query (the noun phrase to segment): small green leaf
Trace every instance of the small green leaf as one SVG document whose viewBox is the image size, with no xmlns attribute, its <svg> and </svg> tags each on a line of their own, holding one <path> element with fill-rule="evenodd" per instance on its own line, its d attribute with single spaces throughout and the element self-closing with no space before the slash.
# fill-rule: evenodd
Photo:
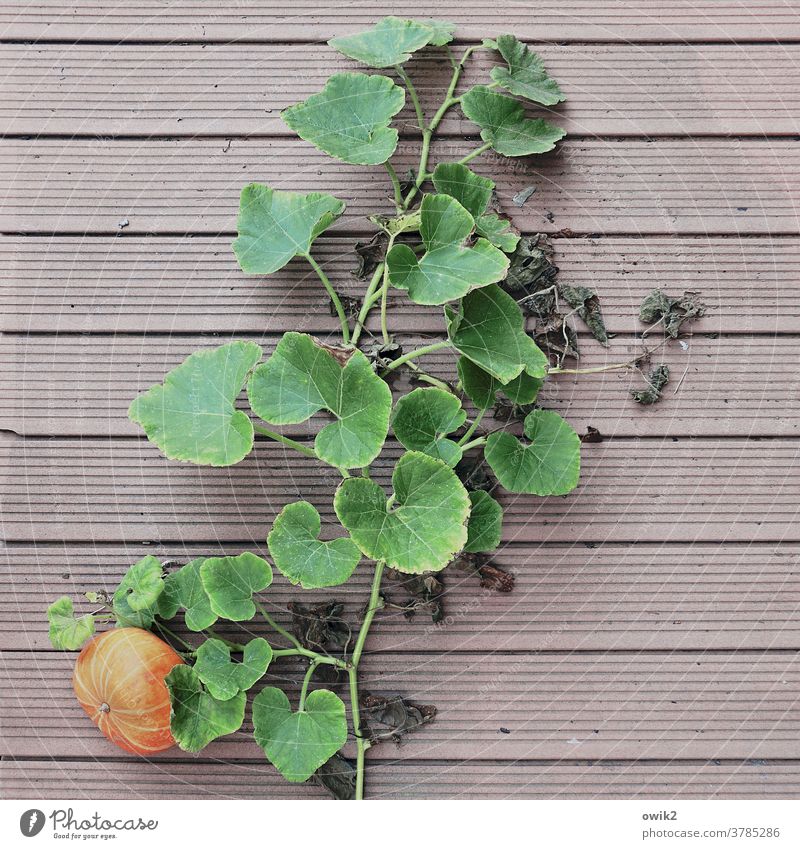
<svg viewBox="0 0 800 849">
<path fill-rule="evenodd" d="M 468 536 L 464 551 L 471 553 L 487 552 L 496 549 L 500 545 L 503 513 L 500 504 L 485 491 L 477 490 L 469 493 L 470 500 L 472 505 L 468 525 Z"/>
<path fill-rule="evenodd" d="M 390 16 L 379 20 L 375 26 L 368 30 L 355 34 L 329 39 L 328 44 L 339 52 L 368 66 L 375 68 L 386 68 L 402 64 L 409 60 L 414 52 L 428 45 L 442 46 L 452 40 L 453 25 L 443 21 L 418 21 Z"/>
<path fill-rule="evenodd" d="M 528 404 L 534 402 L 542 386 L 544 381 L 538 378 L 533 378 L 524 371 L 506 385 L 497 380 L 466 357 L 461 356 L 457 365 L 459 377 L 464 392 L 479 409 L 486 409 L 494 404 L 497 392 L 501 392 L 515 404 Z"/>
<path fill-rule="evenodd" d="M 243 724 L 247 693 L 241 692 L 226 700 L 218 700 L 205 691 L 195 670 L 187 665 L 178 664 L 164 678 L 170 694 L 172 708 L 170 722 L 172 734 L 180 749 L 190 752 L 198 752 L 215 739 L 237 731 Z"/>
<path fill-rule="evenodd" d="M 419 260 L 410 246 L 403 244 L 395 245 L 386 257 L 390 280 L 393 286 L 408 290 L 410 299 L 420 304 L 440 304 L 462 297 L 472 288 L 488 285 L 504 278 L 510 262 L 504 254 L 484 239 L 478 238 L 472 247 L 464 247 L 463 243 L 474 229 L 474 219 L 458 201 L 448 195 L 426 195 L 422 200 L 420 232 L 427 251 Z"/>
<path fill-rule="evenodd" d="M 268 642 L 262 638 L 251 639 L 245 646 L 241 662 L 232 662 L 230 648 L 220 640 L 212 638 L 203 643 L 197 650 L 194 671 L 213 698 L 224 701 L 231 699 L 241 692 L 245 692 L 264 676 L 272 660 L 273 652 Z"/>
<path fill-rule="evenodd" d="M 495 185 L 493 181 L 475 173 L 465 165 L 458 163 L 439 163 L 433 173 L 432 181 L 438 193 L 448 195 L 456 200 L 475 218 L 481 216 L 488 208 Z"/>
<path fill-rule="evenodd" d="M 448 322 L 448 334 L 454 346 L 469 359 L 503 383 L 508 383 L 524 371 L 533 378 L 546 377 L 549 361 L 533 340 L 525 333 L 523 313 L 512 297 L 495 285 L 471 291 L 456 307 L 446 307 L 445 311 Z"/>
<path fill-rule="evenodd" d="M 540 58 L 514 36 L 509 34 L 500 36 L 495 40 L 485 40 L 484 45 L 500 52 L 509 68 L 492 68 L 491 77 L 494 82 L 511 93 L 525 98 L 539 104 L 549 106 L 562 102 L 565 98 L 557 83 L 549 77 Z"/>
<path fill-rule="evenodd" d="M 251 451 L 253 444 L 253 426 L 247 415 L 234 407 L 249 372 L 262 356 L 261 348 L 253 342 L 233 342 L 211 350 L 195 352 L 166 375 L 163 384 L 155 386 L 133 400 L 128 413 L 131 420 L 141 425 L 149 439 L 170 459 L 214 466 L 227 466 L 239 462 Z"/>
<path fill-rule="evenodd" d="M 147 628 L 151 626 L 159 607 L 159 600 L 164 588 L 161 563 L 155 556 L 146 556 L 128 569 L 113 596 L 112 605 L 120 625 Z"/>
<path fill-rule="evenodd" d="M 520 239 L 519 234 L 515 232 L 510 222 L 494 213 L 479 216 L 476 220 L 476 233 L 485 238 L 492 244 L 505 253 L 513 253 L 516 249 Z"/>
<path fill-rule="evenodd" d="M 268 537 L 268 545 L 276 566 L 293 584 L 298 584 L 307 589 L 340 585 L 348 580 L 361 559 L 361 552 L 350 538 L 339 538 L 326 542 L 320 541 L 321 520 L 318 511 L 307 501 L 300 501 L 285 506 L 275 521 Z"/>
<path fill-rule="evenodd" d="M 238 222 L 238 237 L 233 243 L 233 249 L 242 270 L 249 274 L 270 274 L 282 268 L 295 256 L 307 255 L 315 238 L 330 226 L 344 211 L 346 203 L 330 195 L 315 193 L 305 195 L 275 190 L 265 185 L 253 183 L 242 189 Z"/>
<path fill-rule="evenodd" d="M 365 555 L 376 560 L 385 560 L 389 567 L 408 573 L 441 570 L 462 549 L 467 537 L 465 522 L 469 514 L 470 504 L 467 492 L 453 471 L 442 462 L 419 452 L 408 452 L 401 457 L 395 467 L 392 478 L 394 494 L 388 501 L 384 490 L 374 481 L 364 478 L 349 478 L 339 486 L 334 501 L 335 510 L 340 520 Z"/>
<path fill-rule="evenodd" d="M 165 619 L 171 619 L 181 607 L 185 610 L 185 622 L 188 629 L 197 632 L 212 626 L 218 618 L 211 607 L 210 601 L 201 581 L 200 567 L 205 558 L 198 558 L 187 563 L 177 571 L 168 575 L 164 582 L 164 591 L 159 600 L 159 615 Z"/>
<path fill-rule="evenodd" d="M 349 72 L 332 75 L 322 90 L 305 101 L 285 109 L 282 116 L 287 125 L 302 138 L 332 156 L 348 163 L 360 165 L 374 165 L 383 163 L 392 156 L 397 145 L 398 131 L 389 127 L 391 120 L 404 106 L 405 92 L 385 76 Z"/>
<path fill-rule="evenodd" d="M 272 582 L 272 571 L 268 562 L 262 558 L 249 552 L 245 552 L 235 557 L 218 557 L 205 559 L 200 568 L 202 584 L 208 596 L 211 608 L 218 616 L 235 621 L 248 621 L 255 615 L 256 607 L 252 599 L 253 594 L 266 589 Z"/>
<path fill-rule="evenodd" d="M 458 398 L 449 392 L 432 387 L 415 389 L 399 399 L 396 405 L 392 424 L 396 437 L 406 449 L 420 451 L 430 456 L 441 460 L 451 467 L 455 466 L 461 459 L 462 451 L 455 441 L 448 439 L 446 435 L 456 430 L 464 424 L 466 414 Z"/>
<path fill-rule="evenodd" d="M 315 453 L 323 461 L 340 468 L 366 467 L 379 454 L 387 434 L 391 407 L 391 392 L 386 383 L 376 375 L 362 351 L 326 349 L 308 335 L 289 331 L 282 337 L 271 357 L 254 371 L 247 388 L 252 410 L 266 421 L 276 424 L 299 424 L 321 410 L 327 410 L 335 416 L 336 420 L 322 428 L 315 438 Z"/>
<path fill-rule="evenodd" d="M 267 687 L 254 698 L 252 709 L 255 740 L 264 751 L 268 759 L 289 782 L 304 782 L 345 744 L 347 737 L 347 724 L 344 702 L 331 691 L 323 689 L 315 690 L 308 694 L 303 710 L 292 712 L 288 698 L 282 690 L 274 687 Z"/>
<path fill-rule="evenodd" d="M 47 616 L 49 624 L 49 639 L 55 649 L 64 650 L 78 650 L 95 632 L 95 621 L 93 616 L 88 614 L 75 618 L 73 603 L 69 597 L 63 596 L 49 606 L 47 610 Z"/>
<path fill-rule="evenodd" d="M 485 458 L 502 485 L 511 492 L 541 495 L 562 495 L 571 491 L 578 483 L 580 468 L 580 439 L 573 429 L 559 415 L 552 411 L 534 410 L 526 418 L 524 424 L 524 434 L 530 442 L 526 444 L 507 432 L 496 432 L 489 435 L 485 449 Z"/>
<path fill-rule="evenodd" d="M 566 133 L 562 129 L 541 119 L 526 119 L 522 104 L 513 98 L 492 91 L 484 86 L 475 86 L 462 96 L 461 104 L 464 114 L 481 128 L 481 137 L 485 142 L 490 143 L 495 151 L 506 156 L 515 157 L 543 153 L 553 149 L 555 145 Z"/>
</svg>

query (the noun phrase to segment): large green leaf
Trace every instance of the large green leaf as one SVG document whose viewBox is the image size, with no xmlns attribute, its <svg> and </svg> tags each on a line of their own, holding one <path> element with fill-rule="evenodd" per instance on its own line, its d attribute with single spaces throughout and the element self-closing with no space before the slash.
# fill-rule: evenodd
<svg viewBox="0 0 800 849">
<path fill-rule="evenodd" d="M 391 157 L 397 145 L 398 131 L 389 127 L 391 120 L 404 106 L 405 92 L 385 76 L 349 72 L 332 75 L 320 92 L 282 112 L 283 119 L 300 137 L 332 156 L 346 162 L 359 165 L 381 164 Z"/>
<path fill-rule="evenodd" d="M 327 587 L 342 584 L 348 580 L 361 559 L 361 552 L 350 538 L 339 538 L 326 542 L 319 540 L 321 521 L 318 511 L 307 501 L 300 501 L 285 506 L 275 521 L 268 537 L 268 545 L 276 566 L 293 584 L 299 584 L 306 589 Z"/>
<path fill-rule="evenodd" d="M 492 148 L 502 155 L 514 157 L 543 153 L 553 149 L 555 145 L 566 133 L 561 128 L 541 119 L 526 119 L 522 104 L 513 98 L 495 92 L 484 86 L 474 86 L 461 97 L 461 104 L 464 114 L 481 128 L 481 136 L 484 141 L 491 144 Z"/>
<path fill-rule="evenodd" d="M 128 569 L 113 596 L 112 605 L 120 625 L 147 628 L 151 627 L 155 616 L 159 611 L 159 600 L 165 586 L 162 574 L 162 565 L 156 557 L 151 555 L 143 558 Z"/>
<path fill-rule="evenodd" d="M 376 68 L 386 68 L 402 64 L 411 59 L 411 54 L 428 45 L 442 46 L 452 40 L 452 32 L 455 26 L 442 21 L 418 21 L 390 16 L 379 20 L 375 26 L 368 30 L 355 34 L 333 38 L 328 41 L 329 45 L 341 53 L 366 65 Z"/>
<path fill-rule="evenodd" d="M 247 415 L 234 407 L 249 372 L 261 357 L 262 350 L 256 343 L 239 341 L 226 344 L 212 350 L 197 351 L 166 375 L 163 384 L 157 385 L 137 397 L 129 407 L 129 417 L 143 428 L 149 440 L 158 446 L 167 458 L 214 466 L 227 466 L 239 462 L 251 451 L 253 444 L 253 426 Z"/>
<path fill-rule="evenodd" d="M 241 662 L 232 662 L 230 648 L 219 639 L 212 638 L 203 643 L 197 650 L 194 670 L 200 680 L 213 698 L 224 701 L 232 698 L 241 692 L 245 692 L 264 676 L 272 659 L 273 651 L 268 642 L 262 638 L 254 638 L 245 645 Z"/>
<path fill-rule="evenodd" d="M 485 491 L 477 490 L 469 493 L 470 500 L 472 505 L 468 523 L 468 536 L 463 550 L 470 553 L 487 552 L 495 549 L 500 545 L 503 513 L 500 504 Z"/>
<path fill-rule="evenodd" d="M 525 418 L 524 433 L 530 443 L 526 444 L 507 432 L 496 432 L 489 435 L 485 449 L 485 458 L 502 485 L 511 492 L 541 495 L 562 495 L 571 491 L 577 485 L 580 471 L 580 439 L 573 429 L 559 415 L 552 411 L 534 410 Z"/>
<path fill-rule="evenodd" d="M 466 357 L 462 355 L 459 359 L 457 366 L 460 381 L 464 392 L 479 409 L 486 409 L 493 405 L 498 391 L 503 394 L 516 404 L 529 404 L 534 402 L 544 382 L 541 378 L 533 378 L 524 371 L 510 382 L 503 384 Z"/>
<path fill-rule="evenodd" d="M 419 260 L 411 247 L 404 244 L 396 244 L 386 256 L 390 280 L 393 286 L 408 290 L 410 299 L 420 304 L 441 304 L 464 296 L 471 288 L 485 286 L 500 280 L 505 276 L 509 265 L 509 259 L 488 241 L 480 237 L 470 248 L 462 245 L 474 230 L 475 223 L 471 214 L 453 197 L 443 194 L 425 196 L 422 201 L 420 231 L 426 250 Z"/>
<path fill-rule="evenodd" d="M 237 556 L 206 558 L 200 568 L 201 579 L 212 609 L 219 616 L 234 621 L 248 621 L 255 615 L 256 607 L 252 598 L 254 594 L 267 588 L 272 582 L 272 571 L 268 561 L 250 552 L 245 552 Z"/>
<path fill-rule="evenodd" d="M 189 562 L 175 572 L 166 576 L 164 583 L 164 590 L 159 600 L 159 615 L 165 619 L 171 619 L 181 607 L 185 610 L 185 623 L 189 629 L 196 632 L 211 627 L 217 620 L 217 614 L 212 610 L 209 598 L 203 586 L 199 569 L 205 558 L 199 558 Z"/>
<path fill-rule="evenodd" d="M 387 433 L 391 407 L 391 392 L 386 383 L 377 376 L 362 352 L 326 348 L 307 335 L 289 331 L 283 336 L 271 357 L 254 371 L 248 386 L 249 401 L 254 412 L 266 421 L 276 424 L 297 424 L 305 421 L 316 412 L 327 409 L 337 419 L 323 428 L 315 438 L 316 455 L 323 461 L 341 468 L 364 467 L 373 461 L 381 449 Z"/>
<path fill-rule="evenodd" d="M 449 466 L 453 467 L 461 460 L 462 452 L 458 444 L 445 436 L 463 425 L 467 414 L 462 408 L 459 399 L 451 393 L 437 388 L 430 388 L 417 388 L 400 398 L 396 404 L 392 425 L 397 438 L 406 449 L 420 451 L 428 455 L 442 460 Z"/>
<path fill-rule="evenodd" d="M 292 712 L 288 698 L 282 690 L 274 687 L 267 687 L 254 698 L 252 709 L 255 740 L 264 751 L 268 759 L 289 782 L 304 782 L 345 744 L 347 737 L 347 724 L 344 702 L 331 691 L 323 689 L 315 690 L 308 694 L 303 710 Z"/>
<path fill-rule="evenodd" d="M 469 513 L 470 504 L 467 492 L 453 471 L 442 462 L 419 452 L 408 452 L 401 457 L 395 467 L 392 478 L 394 494 L 388 501 L 384 490 L 374 481 L 364 478 L 349 478 L 338 487 L 334 502 L 337 515 L 356 543 L 367 556 L 376 560 L 385 560 L 389 567 L 408 573 L 441 570 L 462 549 L 467 537 L 465 523 Z"/>
<path fill-rule="evenodd" d="M 566 100 L 556 81 L 549 77 L 539 56 L 533 52 L 513 35 L 505 34 L 494 40 L 486 39 L 484 45 L 500 52 L 507 64 L 507 68 L 492 68 L 491 75 L 494 82 L 511 93 L 540 104 L 549 106 Z"/>
<path fill-rule="evenodd" d="M 64 595 L 47 608 L 47 616 L 49 624 L 49 639 L 54 648 L 61 650 L 78 650 L 95 633 L 95 625 L 94 616 L 87 614 L 79 617 L 75 617 L 72 599 Z"/>
<path fill-rule="evenodd" d="M 237 731 L 243 724 L 247 693 L 240 692 L 230 699 L 222 700 L 215 698 L 205 690 L 195 670 L 187 665 L 181 664 L 173 667 L 164 680 L 169 690 L 172 708 L 170 723 L 173 737 L 183 751 L 198 752 L 215 739 Z"/>
<path fill-rule="evenodd" d="M 238 222 L 238 237 L 233 243 L 233 249 L 242 270 L 249 274 L 270 274 L 282 268 L 295 256 L 307 256 L 314 240 L 340 216 L 346 207 L 344 202 L 330 195 L 315 193 L 305 195 L 275 190 L 263 184 L 253 183 L 242 189 Z"/>
<path fill-rule="evenodd" d="M 502 383 L 507 384 L 523 372 L 535 378 L 544 378 L 548 369 L 548 360 L 533 340 L 525 332 L 523 315 L 515 300 L 496 285 L 471 291 L 456 307 L 445 307 L 448 324 L 448 334 L 454 346 L 469 359 Z"/>
</svg>

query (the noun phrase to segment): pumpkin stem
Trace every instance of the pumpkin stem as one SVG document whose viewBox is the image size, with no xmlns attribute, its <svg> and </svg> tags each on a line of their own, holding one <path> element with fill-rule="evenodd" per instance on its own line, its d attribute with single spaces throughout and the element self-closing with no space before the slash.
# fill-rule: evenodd
<svg viewBox="0 0 800 849">
<path fill-rule="evenodd" d="M 99 709 L 102 713 L 110 713 L 110 707 L 108 703 L 103 702 L 100 706 Z"/>
</svg>

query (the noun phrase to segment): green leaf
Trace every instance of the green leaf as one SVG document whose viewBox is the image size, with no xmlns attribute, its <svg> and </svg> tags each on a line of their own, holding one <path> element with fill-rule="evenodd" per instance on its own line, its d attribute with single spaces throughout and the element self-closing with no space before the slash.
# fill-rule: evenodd
<svg viewBox="0 0 800 849">
<path fill-rule="evenodd" d="M 185 622 L 188 629 L 197 632 L 210 628 L 217 620 L 217 616 L 212 609 L 209 598 L 202 584 L 200 568 L 205 558 L 198 558 L 187 563 L 177 571 L 168 575 L 164 582 L 164 591 L 159 600 L 159 615 L 165 619 L 171 619 L 181 607 L 185 610 Z"/>
<path fill-rule="evenodd" d="M 524 371 L 532 377 L 539 378 L 546 376 L 549 361 L 533 340 L 525 333 L 523 313 L 512 297 L 495 285 L 475 290 L 464 297 L 457 307 L 445 307 L 449 337 L 456 348 L 469 359 L 503 383 L 508 383 Z"/>
<path fill-rule="evenodd" d="M 251 451 L 253 444 L 253 426 L 247 415 L 235 408 L 235 402 L 245 382 L 248 373 L 261 357 L 262 350 L 256 343 L 239 341 L 227 344 L 211 350 L 194 352 L 180 365 L 167 374 L 163 384 L 155 386 L 133 400 L 128 413 L 131 420 L 141 425 L 149 439 L 170 459 L 214 466 L 227 466 L 239 462 Z"/>
<path fill-rule="evenodd" d="M 321 520 L 318 511 L 307 501 L 300 501 L 285 506 L 275 521 L 268 537 L 268 545 L 276 566 L 293 584 L 299 584 L 306 589 L 327 587 L 342 584 L 348 580 L 361 559 L 361 552 L 350 538 L 339 538 L 326 542 L 320 541 Z"/>
<path fill-rule="evenodd" d="M 275 190 L 263 184 L 253 183 L 242 189 L 238 222 L 238 237 L 233 243 L 233 249 L 242 270 L 249 274 L 270 274 L 282 268 L 295 256 L 308 255 L 313 241 L 341 215 L 345 208 L 344 202 L 330 195 L 315 193 L 305 195 Z"/>
<path fill-rule="evenodd" d="M 453 471 L 442 462 L 419 452 L 408 452 L 401 457 L 395 467 L 392 478 L 394 494 L 388 501 L 384 490 L 374 481 L 364 478 L 349 478 L 339 486 L 334 501 L 335 510 L 340 520 L 365 555 L 376 560 L 385 560 L 389 567 L 408 573 L 441 570 L 462 549 L 467 537 L 465 522 L 469 514 L 470 504 L 467 492 Z"/>
<path fill-rule="evenodd" d="M 183 751 L 198 752 L 215 739 L 237 731 L 243 724 L 247 693 L 241 692 L 228 700 L 218 700 L 205 691 L 195 670 L 187 665 L 182 664 L 174 666 L 165 679 L 170 695 L 172 708 L 170 724 L 173 737 Z"/>
<path fill-rule="evenodd" d="M 492 68 L 491 77 L 494 82 L 511 93 L 525 98 L 539 104 L 549 106 L 564 101 L 565 97 L 555 80 L 549 77 L 540 58 L 514 36 L 509 34 L 500 36 L 495 40 L 485 40 L 484 45 L 500 52 L 509 68 Z"/>
<path fill-rule="evenodd" d="M 514 230 L 510 222 L 494 213 L 483 215 L 476 219 L 476 233 L 485 238 L 492 244 L 505 253 L 511 253 L 516 250 L 520 237 Z"/>
<path fill-rule="evenodd" d="M 409 60 L 414 52 L 428 45 L 442 46 L 452 40 L 453 25 L 443 21 L 418 21 L 390 16 L 379 20 L 375 26 L 368 30 L 355 34 L 329 39 L 328 44 L 339 52 L 368 66 L 376 68 L 386 68 L 402 64 Z"/>
<path fill-rule="evenodd" d="M 63 596 L 49 606 L 47 610 L 47 616 L 49 624 L 49 639 L 55 649 L 64 650 L 78 650 L 95 632 L 95 621 L 93 616 L 88 614 L 75 618 L 73 603 L 69 597 Z"/>
<path fill-rule="evenodd" d="M 252 599 L 253 594 L 266 589 L 272 582 L 272 571 L 268 561 L 248 551 L 236 556 L 206 558 L 200 567 L 202 584 L 208 596 L 211 608 L 219 616 L 234 621 L 248 621 L 255 615 L 256 607 Z"/>
<path fill-rule="evenodd" d="M 466 415 L 458 398 L 449 392 L 432 387 L 415 389 L 399 399 L 396 405 L 392 424 L 396 437 L 406 449 L 420 451 L 430 456 L 441 460 L 451 467 L 455 466 L 461 459 L 462 451 L 455 441 L 448 439 L 446 435 L 456 430 L 464 424 Z"/>
<path fill-rule="evenodd" d="M 530 404 L 535 400 L 543 384 L 543 380 L 535 378 L 523 372 L 507 384 L 503 384 L 497 380 L 466 357 L 461 356 L 457 365 L 459 377 L 465 393 L 479 409 L 486 409 L 494 404 L 497 392 L 501 392 L 515 404 Z"/>
<path fill-rule="evenodd" d="M 332 75 L 322 90 L 305 101 L 285 109 L 282 116 L 287 125 L 302 138 L 332 156 L 348 163 L 360 165 L 374 165 L 383 163 L 392 156 L 397 145 L 398 131 L 389 127 L 391 120 L 404 106 L 405 92 L 386 76 L 349 72 Z"/>
<path fill-rule="evenodd" d="M 456 200 L 475 218 L 483 214 L 488 208 L 495 185 L 493 181 L 477 174 L 465 165 L 458 163 L 441 163 L 436 166 L 432 176 L 432 181 L 438 193 L 448 195 Z"/>
<path fill-rule="evenodd" d="M 501 505 L 485 491 L 477 490 L 469 493 L 470 500 L 472 505 L 468 523 L 468 536 L 464 551 L 471 553 L 487 552 L 495 549 L 500 545 L 503 513 Z"/>
<path fill-rule="evenodd" d="M 254 371 L 247 388 L 252 410 L 263 419 L 274 424 L 299 424 L 321 410 L 327 410 L 335 416 L 335 421 L 325 426 L 315 437 L 316 455 L 325 462 L 341 468 L 354 468 L 369 465 L 379 453 L 387 434 L 391 407 L 391 392 L 386 383 L 377 376 L 363 352 L 325 348 L 308 335 L 290 332 L 283 336 L 271 357 Z M 344 367 L 340 362 L 346 357 Z"/>
<path fill-rule="evenodd" d="M 541 119 L 526 119 L 522 104 L 513 98 L 492 91 L 484 86 L 475 86 L 462 96 L 461 104 L 464 114 L 481 128 L 481 137 L 485 142 L 490 143 L 495 151 L 506 156 L 515 157 L 543 153 L 553 149 L 555 145 L 566 133 L 562 129 Z"/>
<path fill-rule="evenodd" d="M 197 650 L 194 671 L 213 698 L 224 701 L 231 699 L 241 692 L 245 692 L 264 676 L 273 656 L 272 648 L 264 638 L 251 639 L 245 646 L 241 662 L 232 662 L 230 648 L 219 639 L 212 638 L 203 643 Z"/>
<path fill-rule="evenodd" d="M 393 286 L 408 290 L 410 299 L 420 304 L 441 304 L 461 297 L 474 287 L 486 286 L 504 278 L 509 265 L 509 259 L 485 239 L 479 238 L 472 247 L 464 247 L 463 243 L 474 229 L 474 219 L 460 203 L 448 195 L 427 195 L 422 200 L 420 232 L 427 251 L 419 260 L 410 246 L 403 244 L 395 245 L 386 257 L 390 280 Z"/>
<path fill-rule="evenodd" d="M 292 712 L 288 698 L 282 690 L 274 687 L 267 687 L 254 698 L 252 709 L 255 740 L 264 751 L 268 759 L 289 782 L 304 782 L 345 744 L 347 737 L 347 724 L 344 702 L 331 691 L 323 689 L 315 690 L 308 694 L 303 710 Z"/>
<path fill-rule="evenodd" d="M 112 603 L 113 611 L 117 615 L 120 625 L 147 628 L 151 626 L 159 607 L 159 599 L 164 589 L 161 562 L 155 557 L 151 555 L 143 558 L 128 569 L 113 596 Z"/>
<path fill-rule="evenodd" d="M 571 491 L 578 483 L 580 468 L 580 439 L 573 429 L 559 415 L 552 411 L 534 410 L 524 420 L 524 433 L 530 444 L 526 444 L 507 432 L 496 432 L 489 435 L 485 449 L 485 458 L 502 485 L 511 492 L 541 495 L 562 495 Z"/>
</svg>

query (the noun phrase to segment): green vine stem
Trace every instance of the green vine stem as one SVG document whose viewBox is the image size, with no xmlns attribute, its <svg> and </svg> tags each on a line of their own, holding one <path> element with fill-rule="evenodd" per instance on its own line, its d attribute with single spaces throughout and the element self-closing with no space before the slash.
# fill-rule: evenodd
<svg viewBox="0 0 800 849">
<path fill-rule="evenodd" d="M 482 408 L 478 412 L 474 420 L 462 437 L 459 439 L 457 444 L 462 446 L 469 441 L 470 438 L 475 432 L 487 410 Z"/>
<path fill-rule="evenodd" d="M 359 339 L 367 318 L 372 307 L 380 297 L 380 286 L 384 272 L 385 263 L 381 262 L 376 268 L 365 292 L 361 309 L 357 318 L 351 339 L 351 344 L 355 346 Z"/>
<path fill-rule="evenodd" d="M 485 152 L 491 149 L 492 145 L 489 141 L 474 150 L 459 160 L 458 159 L 459 164 L 466 164 L 481 155 Z"/>
<path fill-rule="evenodd" d="M 389 284 L 389 279 L 388 262 L 383 262 L 383 279 L 381 289 L 381 302 L 380 313 L 381 331 L 384 344 L 388 345 L 390 342 L 390 337 L 387 322 L 387 308 Z M 387 255 L 393 246 L 395 238 L 393 234 L 389 239 L 386 250 Z"/>
<path fill-rule="evenodd" d="M 253 428 L 256 433 L 267 437 L 290 447 L 306 456 L 317 459 L 316 451 L 297 441 L 287 437 L 281 434 L 254 423 Z"/>
<path fill-rule="evenodd" d="M 321 267 L 308 252 L 304 255 L 316 273 L 323 284 L 333 304 L 341 325 L 343 342 L 348 345 L 350 341 L 350 331 L 347 317 L 340 299 L 324 271 Z"/>
<path fill-rule="evenodd" d="M 321 661 L 319 657 L 312 659 L 306 672 L 302 684 L 299 699 L 299 704 L 298 708 L 300 711 L 304 710 L 309 684 L 317 667 Z"/>
<path fill-rule="evenodd" d="M 415 349 L 392 361 L 385 369 L 385 374 L 396 369 L 412 360 L 445 348 L 451 347 L 451 342 L 448 340 L 441 341 Z"/>
<path fill-rule="evenodd" d="M 395 206 L 398 213 L 402 211 L 403 198 L 402 194 L 402 190 L 397 172 L 388 159 L 384 164 L 393 186 L 394 198 Z"/>
</svg>

